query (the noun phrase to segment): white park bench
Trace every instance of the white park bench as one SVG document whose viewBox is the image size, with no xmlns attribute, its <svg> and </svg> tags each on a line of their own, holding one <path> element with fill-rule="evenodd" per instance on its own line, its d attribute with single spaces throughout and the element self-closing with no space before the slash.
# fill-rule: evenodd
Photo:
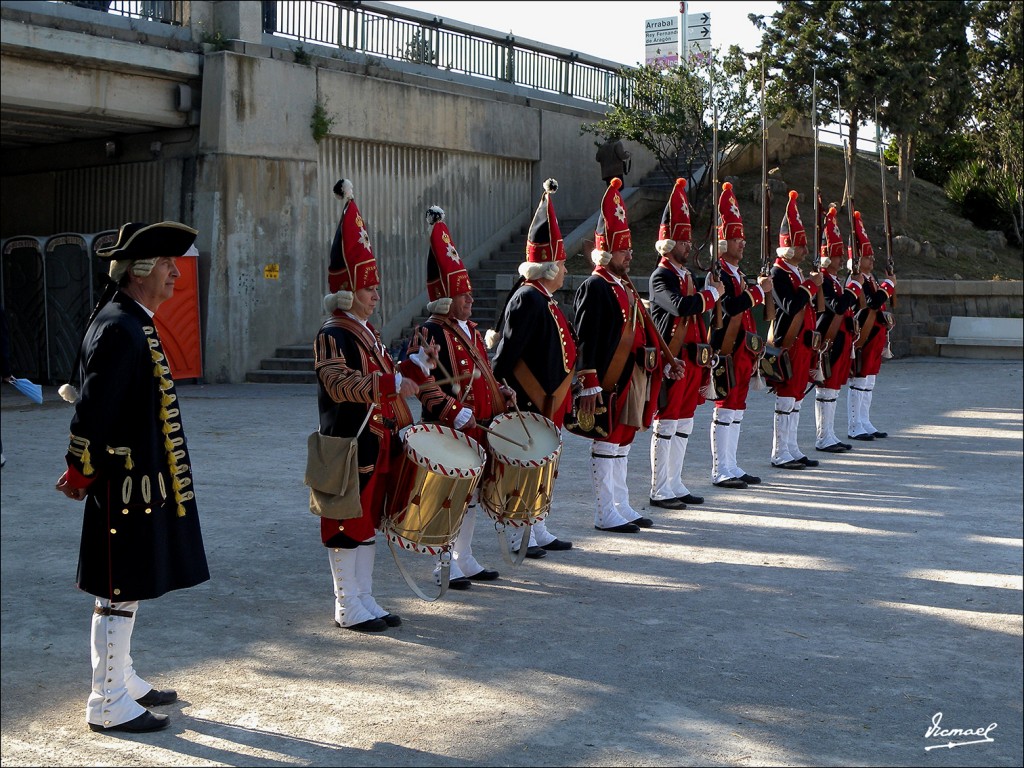
<svg viewBox="0 0 1024 768">
<path fill-rule="evenodd" d="M 940 348 L 940 356 L 977 358 L 982 359 L 1024 359 L 1024 318 L 952 317 L 947 337 L 935 339 Z"/>
</svg>

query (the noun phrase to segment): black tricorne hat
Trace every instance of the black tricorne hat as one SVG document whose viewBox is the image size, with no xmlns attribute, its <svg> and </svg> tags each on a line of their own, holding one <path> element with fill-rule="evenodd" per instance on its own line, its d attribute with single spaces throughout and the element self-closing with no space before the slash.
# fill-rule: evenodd
<svg viewBox="0 0 1024 768">
<path fill-rule="evenodd" d="M 99 250 L 96 255 L 101 259 L 124 260 L 131 261 L 150 258 L 182 256 L 194 242 L 198 234 L 196 230 L 177 222 L 166 221 L 154 224 L 147 224 L 131 222 L 122 225 L 119 231 L 117 240 L 111 247 Z"/>
</svg>

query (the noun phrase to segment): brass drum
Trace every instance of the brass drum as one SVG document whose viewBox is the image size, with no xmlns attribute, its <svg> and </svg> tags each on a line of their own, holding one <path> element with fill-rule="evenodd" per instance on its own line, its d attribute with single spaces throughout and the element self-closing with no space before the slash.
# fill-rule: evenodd
<svg viewBox="0 0 1024 768">
<path fill-rule="evenodd" d="M 478 442 L 462 433 L 438 424 L 418 424 L 409 428 L 403 436 L 404 448 L 393 484 L 388 493 L 382 523 L 382 530 L 389 540 L 406 549 L 436 556 L 452 543 L 457 536 L 471 496 L 482 478 L 487 456 Z"/>
<path fill-rule="evenodd" d="M 484 478 L 481 486 L 480 501 L 488 515 L 496 521 L 517 527 L 543 519 L 549 512 L 561 448 L 561 435 L 552 421 L 539 414 L 524 411 L 521 415 L 505 413 L 497 416 L 488 428 L 496 434 L 488 435 L 488 459 Z M 497 436 L 506 436 L 528 448 L 522 448 Z"/>
</svg>

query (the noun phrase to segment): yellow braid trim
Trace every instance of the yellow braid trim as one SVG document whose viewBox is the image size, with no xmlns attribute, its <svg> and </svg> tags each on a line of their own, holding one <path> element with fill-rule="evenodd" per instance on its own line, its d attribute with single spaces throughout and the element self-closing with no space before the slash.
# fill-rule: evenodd
<svg viewBox="0 0 1024 768">
<path fill-rule="evenodd" d="M 91 476 L 95 471 L 91 463 L 91 456 L 87 446 L 83 448 L 81 457 L 83 465 L 83 475 L 87 476 Z"/>
</svg>

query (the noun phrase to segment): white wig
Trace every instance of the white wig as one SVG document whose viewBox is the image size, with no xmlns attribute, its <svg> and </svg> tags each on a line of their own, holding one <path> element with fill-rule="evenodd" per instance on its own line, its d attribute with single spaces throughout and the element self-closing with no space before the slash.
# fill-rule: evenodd
<svg viewBox="0 0 1024 768">
<path fill-rule="evenodd" d="M 559 262 L 556 261 L 552 262 L 522 262 L 518 268 L 518 272 L 526 281 L 547 280 L 553 279 L 557 276 L 559 269 Z"/>
<path fill-rule="evenodd" d="M 426 306 L 427 311 L 432 314 L 447 315 L 450 310 L 452 302 L 452 298 L 448 297 L 442 297 L 435 300 L 428 302 Z"/>
<path fill-rule="evenodd" d="M 326 295 L 323 300 L 323 306 L 326 313 L 331 315 L 336 310 L 348 311 L 353 305 L 354 293 L 346 290 L 340 290 L 335 293 Z"/>
<path fill-rule="evenodd" d="M 671 239 L 666 239 L 662 240 L 658 240 L 655 244 L 655 248 L 658 253 L 664 256 L 672 252 L 676 245 L 676 241 Z"/>
<path fill-rule="evenodd" d="M 604 266 L 611 262 L 612 257 L 612 253 L 595 248 L 591 253 L 591 261 L 596 266 Z"/>
</svg>

